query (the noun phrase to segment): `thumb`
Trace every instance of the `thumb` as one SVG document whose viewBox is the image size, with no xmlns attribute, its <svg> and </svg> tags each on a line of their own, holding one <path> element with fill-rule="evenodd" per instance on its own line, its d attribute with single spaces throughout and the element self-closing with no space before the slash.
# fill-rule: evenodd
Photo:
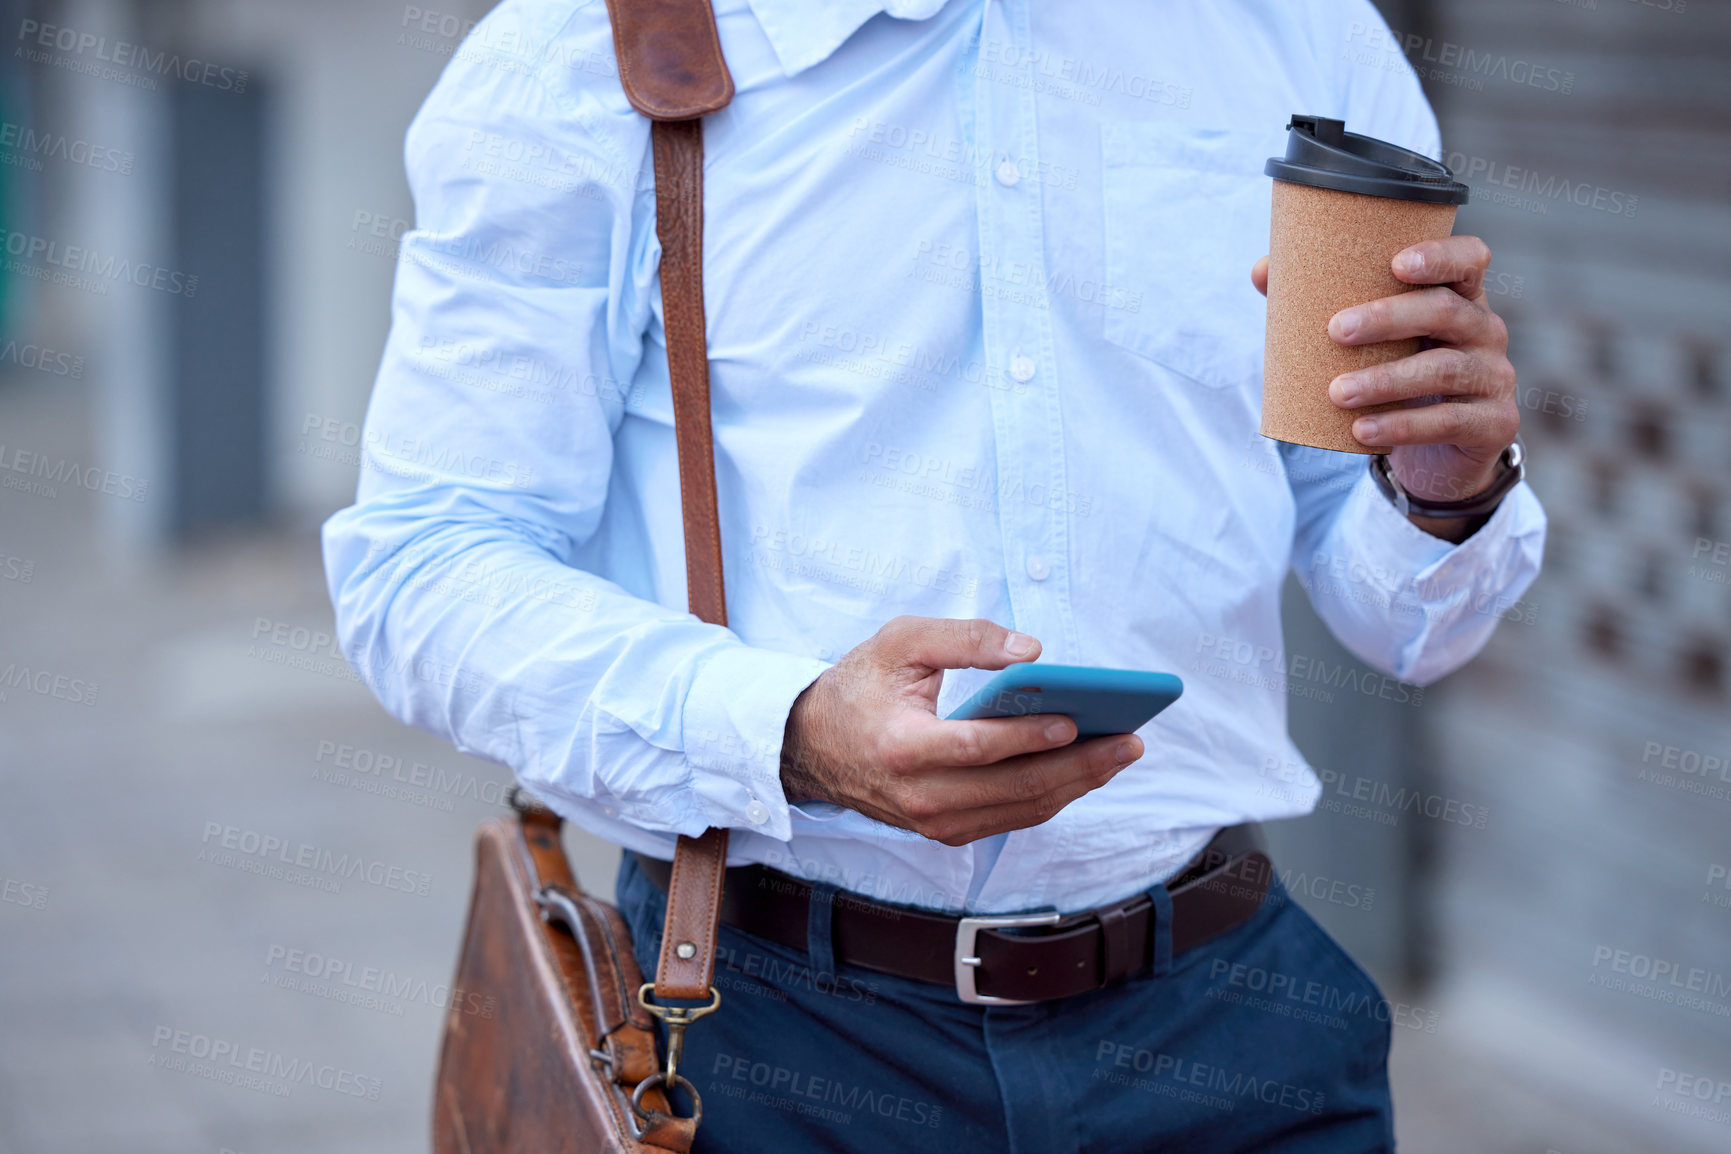
<svg viewBox="0 0 1731 1154">
<path fill-rule="evenodd" d="M 1035 638 L 1011 630 L 985 619 L 952 619 L 903 616 L 892 620 L 880 631 L 879 638 L 883 645 L 882 659 L 888 664 L 904 668 L 918 667 L 930 670 L 973 668 L 996 670 L 1018 662 L 1033 661 L 1039 654 L 1041 645 Z"/>
<path fill-rule="evenodd" d="M 1254 286 L 1262 295 L 1266 296 L 1268 291 L 1269 257 L 1265 256 L 1256 262 L 1251 271 L 1251 278 Z"/>
</svg>

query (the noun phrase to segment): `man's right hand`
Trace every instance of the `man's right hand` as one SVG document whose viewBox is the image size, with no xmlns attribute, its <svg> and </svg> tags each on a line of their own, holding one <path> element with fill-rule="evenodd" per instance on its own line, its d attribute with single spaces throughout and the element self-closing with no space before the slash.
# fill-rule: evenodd
<svg viewBox="0 0 1731 1154">
<path fill-rule="evenodd" d="M 780 775 L 788 801 L 825 800 L 955 847 L 992 835 L 1043 823 L 1074 800 L 1104 784 L 1143 754 L 1143 742 L 1131 733 L 1071 744 L 1077 731 L 1071 719 L 1057 715 L 954 721 L 936 718 L 936 703 L 944 669 L 999 669 L 1038 657 L 1040 642 L 983 619 L 959 620 L 902 616 L 891 621 L 807 687 L 795 701 L 786 724 Z"/>
</svg>

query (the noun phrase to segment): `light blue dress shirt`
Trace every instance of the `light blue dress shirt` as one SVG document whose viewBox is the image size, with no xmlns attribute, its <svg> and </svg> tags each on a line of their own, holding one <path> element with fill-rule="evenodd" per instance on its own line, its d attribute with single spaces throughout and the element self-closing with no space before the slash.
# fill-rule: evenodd
<svg viewBox="0 0 1731 1154">
<path fill-rule="evenodd" d="M 1248 271 L 1267 248 L 1271 181 L 1261 173 L 1293 112 L 1343 117 L 1352 129 L 1437 154 L 1437 127 L 1410 72 L 1365 66 L 1349 50 L 1382 26 L 1366 0 L 1153 0 L 1116 4 L 1030 0 L 730 0 L 717 14 L 738 97 L 707 122 L 705 271 L 720 509 L 731 629 L 688 616 L 647 127 L 624 100 L 601 0 L 506 0 L 468 39 L 412 124 L 405 150 L 419 227 L 404 236 L 387 343 L 367 419 L 359 498 L 324 527 L 328 577 L 345 650 L 392 713 L 513 770 L 558 812 L 602 837 L 666 858 L 674 833 L 732 826 L 732 854 L 896 902 L 987 911 L 1088 908 L 1167 878 L 1222 824 L 1307 813 L 1320 788 L 1285 733 L 1288 695 L 1407 699 L 1475 654 L 1539 569 L 1545 518 L 1524 485 L 1472 539 L 1453 547 L 1402 519 L 1367 479 L 1364 458 L 1281 446 L 1257 435 L 1264 309 Z M 954 849 L 829 805 L 789 806 L 778 783 L 780 745 L 790 703 L 825 667 L 897 614 L 989 618 L 1039 637 L 1047 661 L 1180 673 L 1185 697 L 1143 730 L 1145 758 L 1040 827 Z M 1331 629 L 1375 674 L 1282 651 L 1278 591 L 1294 566 Z M 985 676 L 949 676 L 946 705 Z"/>
</svg>

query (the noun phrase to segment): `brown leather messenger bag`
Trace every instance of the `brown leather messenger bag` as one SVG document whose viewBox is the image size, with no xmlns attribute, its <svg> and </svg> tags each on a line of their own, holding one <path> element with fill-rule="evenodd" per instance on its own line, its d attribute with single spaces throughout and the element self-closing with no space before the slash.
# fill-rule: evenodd
<svg viewBox="0 0 1731 1154">
<path fill-rule="evenodd" d="M 469 1000 L 452 997 L 436 1084 L 433 1126 L 435 1154 L 489 1154 L 690 1151 L 701 1116 L 701 1098 L 677 1069 L 685 1027 L 720 1004 L 712 980 L 728 831 L 713 827 L 697 838 L 680 837 L 670 877 L 663 943 L 654 983 L 644 984 L 625 923 L 615 908 L 580 889 L 559 842 L 560 818 L 535 805 L 514 804 L 514 815 L 489 821 L 478 832 L 473 893 L 454 988 L 493 999 L 494 1016 L 465 1013 Z M 734 95 L 709 0 L 608 0 L 620 77 L 632 106 L 651 120 L 663 311 L 681 485 L 690 612 L 707 622 L 726 625 L 712 442 L 702 272 L 703 164 L 701 117 L 725 106 Z M 666 1063 L 658 1062 L 653 1014 L 669 1031 Z M 675 1085 L 688 1095 L 694 1112 L 679 1117 L 668 1098 Z"/>
</svg>

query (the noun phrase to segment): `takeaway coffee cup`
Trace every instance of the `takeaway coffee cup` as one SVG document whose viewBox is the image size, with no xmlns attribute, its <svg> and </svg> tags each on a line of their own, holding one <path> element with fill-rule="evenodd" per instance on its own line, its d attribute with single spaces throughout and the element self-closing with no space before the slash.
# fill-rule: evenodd
<svg viewBox="0 0 1731 1154">
<path fill-rule="evenodd" d="M 1363 445 L 1350 432 L 1354 418 L 1398 405 L 1342 410 L 1329 399 L 1328 386 L 1337 375 L 1414 354 L 1421 348 L 1418 338 L 1358 346 L 1339 346 L 1327 334 L 1329 319 L 1341 309 L 1413 289 L 1392 274 L 1394 254 L 1413 244 L 1450 235 L 1458 206 L 1467 203 L 1468 190 L 1445 165 L 1403 148 L 1345 130 L 1344 121 L 1295 115 L 1289 124 L 1286 156 L 1268 159 L 1265 172 L 1275 178 L 1270 242 L 1266 348 L 1261 433 L 1276 440 L 1360 454 L 1388 452 L 1388 448 Z"/>
</svg>

